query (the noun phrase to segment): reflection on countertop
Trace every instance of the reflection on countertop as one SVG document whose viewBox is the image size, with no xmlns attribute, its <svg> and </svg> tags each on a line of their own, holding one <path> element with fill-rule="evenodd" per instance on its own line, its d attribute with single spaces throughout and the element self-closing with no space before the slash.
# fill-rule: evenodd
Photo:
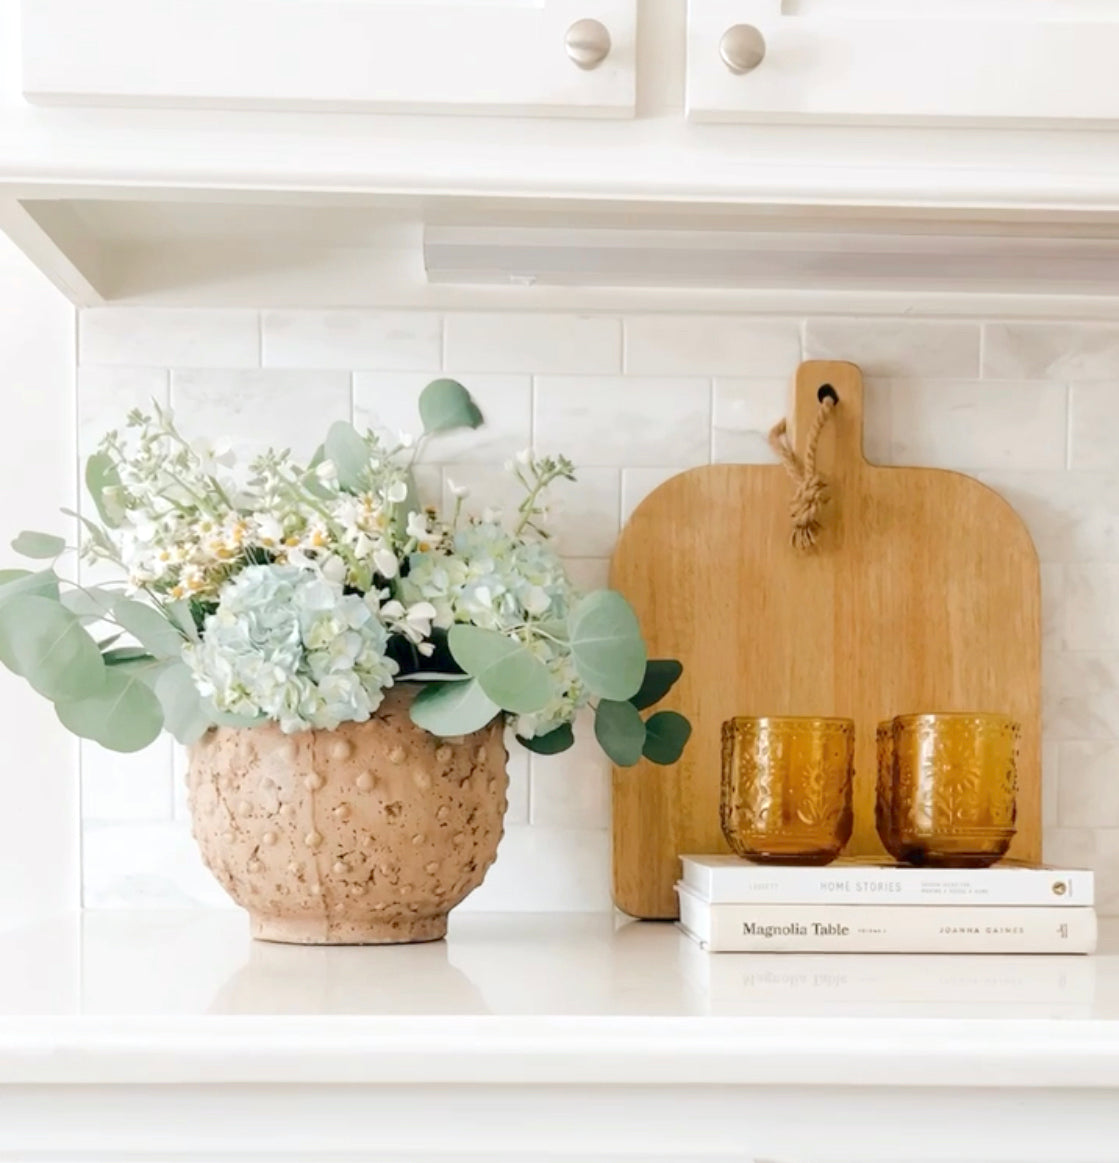
<svg viewBox="0 0 1119 1163">
<path fill-rule="evenodd" d="M 637 922 L 609 914 L 466 914 L 454 918 L 446 943 L 393 947 L 297 947 L 252 942 L 240 912 L 202 910 L 191 912 L 93 912 L 0 931 L 0 1017 L 62 1016 L 317 1015 L 671 1016 L 1010 1019 L 1119 1019 L 1119 926 L 1105 923 L 1097 956 L 707 955 L 668 923 Z"/>
</svg>

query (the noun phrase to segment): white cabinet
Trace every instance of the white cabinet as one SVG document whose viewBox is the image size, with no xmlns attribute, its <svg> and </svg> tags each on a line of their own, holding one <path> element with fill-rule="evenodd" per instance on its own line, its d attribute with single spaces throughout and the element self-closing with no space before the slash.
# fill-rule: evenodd
<svg viewBox="0 0 1119 1163">
<path fill-rule="evenodd" d="M 278 109 L 628 117 L 634 115 L 637 0 L 277 0 L 22 0 L 23 92 L 30 101 L 66 104 Z"/>
<path fill-rule="evenodd" d="M 1084 126 L 1094 122 L 1119 122 L 1119 4 L 1100 0 L 746 0 L 688 0 L 687 105 L 690 119 L 707 121 L 852 122 L 921 122 L 1009 126 Z"/>
</svg>

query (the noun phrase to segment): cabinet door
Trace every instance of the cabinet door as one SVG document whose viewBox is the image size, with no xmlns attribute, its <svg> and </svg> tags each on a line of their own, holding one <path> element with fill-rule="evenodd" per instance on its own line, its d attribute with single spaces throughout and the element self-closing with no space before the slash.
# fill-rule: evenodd
<svg viewBox="0 0 1119 1163">
<path fill-rule="evenodd" d="M 337 0 L 22 0 L 24 96 L 35 102 L 106 105 L 598 116 L 626 117 L 634 115 L 636 0 Z M 592 61 L 605 44 L 602 28 L 609 34 L 609 51 L 596 67 Z M 603 26 L 578 29 L 569 37 L 572 24 L 590 19 Z"/>
<path fill-rule="evenodd" d="M 687 106 L 690 119 L 711 121 L 858 122 L 929 122 L 1011 126 L 1072 125 L 1119 120 L 1119 2 L 1112 0 L 727 0 L 689 0 Z"/>
</svg>

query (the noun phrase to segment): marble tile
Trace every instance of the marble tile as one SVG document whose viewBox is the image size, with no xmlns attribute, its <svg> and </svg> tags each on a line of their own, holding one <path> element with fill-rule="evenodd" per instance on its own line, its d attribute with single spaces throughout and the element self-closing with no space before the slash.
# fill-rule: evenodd
<svg viewBox="0 0 1119 1163">
<path fill-rule="evenodd" d="M 1097 652 L 1059 653 L 1045 655 L 1043 670 L 1043 724 L 1046 738 L 1057 741 L 1119 740 L 1119 652 L 1103 653 Z"/>
<path fill-rule="evenodd" d="M 1043 862 L 1058 868 L 1094 868 L 1096 859 L 1096 832 L 1088 828 L 1048 828 L 1043 831 Z M 1099 884 L 1097 886 L 1097 904 L 1098 900 Z"/>
<path fill-rule="evenodd" d="M 79 312 L 79 336 L 78 359 L 80 365 L 99 364 L 232 369 L 260 367 L 260 320 L 256 311 L 246 310 L 164 309 L 108 307 L 87 309 Z"/>
<path fill-rule="evenodd" d="M 979 371 L 980 329 L 976 323 L 882 318 L 809 318 L 805 330 L 805 359 L 844 360 L 857 363 L 866 378 L 952 378 L 977 376 Z"/>
<path fill-rule="evenodd" d="M 1119 473 L 1102 474 L 1078 472 L 997 472 L 979 472 L 979 479 L 993 488 L 1008 501 L 1025 521 L 1043 562 L 1056 563 L 1102 563 L 1119 561 Z"/>
<path fill-rule="evenodd" d="M 1113 917 L 1119 915 L 1119 829 L 1111 828 L 1097 828 L 1093 830 L 1094 844 L 1094 854 L 1093 865 L 1096 875 L 1096 906 L 1098 914 L 1103 917 Z"/>
<path fill-rule="evenodd" d="M 1043 563 L 1040 567 L 1041 589 L 1042 639 L 1044 651 L 1059 651 L 1063 638 L 1064 594 L 1064 575 L 1063 566 Z"/>
<path fill-rule="evenodd" d="M 555 756 L 532 755 L 530 760 L 531 782 L 531 823 L 535 826 L 566 828 L 604 828 L 609 826 L 611 765 L 595 739 L 592 712 L 586 711 L 580 713 L 575 724 L 575 744 L 570 750 Z"/>
<path fill-rule="evenodd" d="M 80 741 L 81 805 L 83 819 L 89 821 L 165 820 L 172 818 L 174 801 L 172 781 L 172 750 L 175 742 L 165 733 L 150 746 L 139 752 L 124 754 L 109 751 L 88 740 Z"/>
<path fill-rule="evenodd" d="M 1115 474 L 1119 474 L 1119 442 L 1115 435 L 1116 402 L 1119 397 L 1119 383 L 1114 380 L 1103 383 L 1074 383 L 1070 389 L 1070 408 L 1068 462 L 1070 469 L 1110 473 L 1109 482 L 1114 482 Z"/>
<path fill-rule="evenodd" d="M 153 400 L 163 407 L 169 404 L 169 372 L 160 368 L 93 366 L 79 367 L 77 374 L 78 455 L 83 464 L 109 430 L 124 428 L 127 414 L 136 407 L 151 414 Z"/>
<path fill-rule="evenodd" d="M 711 413 L 711 384 L 705 379 L 670 378 L 540 377 L 536 381 L 534 441 L 540 452 L 564 452 L 583 466 L 692 466 L 709 461 Z"/>
<path fill-rule="evenodd" d="M 149 908 L 236 907 L 203 864 L 186 819 L 166 822 L 83 823 L 82 835 L 83 903 L 87 909 L 116 908 L 144 909 Z"/>
<path fill-rule="evenodd" d="M 556 481 L 546 497 L 547 516 L 545 524 L 557 552 L 568 557 L 606 558 L 613 552 L 619 531 L 620 493 L 620 473 L 617 469 L 579 468 L 575 482 Z M 444 466 L 445 491 L 443 501 L 445 511 L 451 512 L 454 502 L 450 489 L 451 483 L 469 490 L 463 509 L 465 514 L 479 515 L 488 508 L 500 509 L 506 528 L 515 525 L 517 508 L 524 495 L 524 488 L 504 468 L 471 464 Z"/>
<path fill-rule="evenodd" d="M 457 376 L 477 403 L 486 422 L 478 428 L 437 434 L 426 441 L 420 455 L 421 463 L 502 463 L 531 444 L 532 381 L 530 376 L 480 374 Z M 419 395 L 424 387 L 439 376 L 439 372 L 405 373 L 358 372 L 354 376 L 354 423 L 363 431 L 368 428 L 395 436 L 403 431 L 417 437 L 423 432 L 418 411 Z"/>
<path fill-rule="evenodd" d="M 734 316 L 673 314 L 629 316 L 625 322 L 625 369 L 627 373 L 646 375 L 693 375 L 702 374 L 755 377 L 780 376 L 786 383 L 801 360 L 801 340 L 799 322 L 787 318 L 751 319 Z"/>
<path fill-rule="evenodd" d="M 473 911 L 550 912 L 592 912 L 610 909 L 610 835 L 606 829 L 566 829 L 533 826 L 507 828 L 495 863 L 482 886 L 459 907 L 463 910 Z"/>
<path fill-rule="evenodd" d="M 986 378 L 1014 379 L 1087 380 L 1119 376 L 1119 327 L 1103 324 L 1007 321 L 986 323 L 984 327 L 984 353 L 982 374 Z"/>
<path fill-rule="evenodd" d="M 1061 775 L 1058 818 L 1061 827 L 1119 827 L 1119 742 L 1074 742 L 1061 742 L 1059 759 Z"/>
<path fill-rule="evenodd" d="M 525 312 L 477 313 L 452 313 L 446 318 L 443 367 L 448 375 L 459 376 L 466 369 L 476 371 L 546 373 L 551 374 L 620 372 L 622 368 L 622 324 L 619 318 L 605 315 L 541 314 Z"/>
<path fill-rule="evenodd" d="M 1055 741 L 1046 739 L 1042 744 L 1041 754 L 1042 768 L 1042 828 L 1051 828 L 1059 826 L 1060 802 L 1060 744 Z"/>
<path fill-rule="evenodd" d="M 1071 651 L 1098 651 L 1119 650 L 1119 565 L 1068 565 L 1065 570 L 1063 641 L 1064 648 Z"/>
<path fill-rule="evenodd" d="M 273 310 L 264 312 L 262 320 L 262 361 L 264 367 L 341 369 L 420 370 L 441 366 L 442 344 L 442 318 L 438 314 L 418 311 L 339 310 L 335 311 Z"/>
<path fill-rule="evenodd" d="M 773 426 L 786 415 L 790 390 L 786 379 L 739 379 L 719 378 L 715 380 L 713 401 L 712 462 L 755 463 L 778 463 L 778 459 L 768 445 L 768 435 Z"/>
<path fill-rule="evenodd" d="M 894 380 L 891 386 L 891 463 L 962 470 L 1003 469 L 1063 469 L 1065 462 L 1065 435 L 1067 416 L 1067 390 L 1060 384 L 978 384 L 973 381 L 932 381 Z"/>
<path fill-rule="evenodd" d="M 625 468 L 622 472 L 622 522 L 623 526 L 628 522 L 641 502 L 662 484 L 679 474 L 682 470 L 675 467 L 644 467 L 642 468 Z"/>
<path fill-rule="evenodd" d="M 346 372 L 258 370 L 252 372 L 191 370 L 173 370 L 171 381 L 171 400 L 181 432 L 190 439 L 229 440 L 240 458 L 252 457 L 270 446 L 291 449 L 297 458 L 308 459 L 335 420 L 351 418 L 351 382 Z"/>
<path fill-rule="evenodd" d="M 585 592 L 609 587 L 610 558 L 593 558 L 567 557 L 563 561 L 569 577 L 575 586 Z"/>
</svg>

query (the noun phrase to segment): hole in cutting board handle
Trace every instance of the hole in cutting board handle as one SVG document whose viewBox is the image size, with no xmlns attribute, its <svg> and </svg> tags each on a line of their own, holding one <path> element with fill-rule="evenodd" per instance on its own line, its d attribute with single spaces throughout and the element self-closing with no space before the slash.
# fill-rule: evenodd
<svg viewBox="0 0 1119 1163">
<path fill-rule="evenodd" d="M 817 396 L 819 402 L 822 403 L 826 399 L 830 398 L 834 404 L 838 405 L 839 401 L 839 397 L 834 387 L 830 384 L 824 384 L 818 389 Z"/>
</svg>

